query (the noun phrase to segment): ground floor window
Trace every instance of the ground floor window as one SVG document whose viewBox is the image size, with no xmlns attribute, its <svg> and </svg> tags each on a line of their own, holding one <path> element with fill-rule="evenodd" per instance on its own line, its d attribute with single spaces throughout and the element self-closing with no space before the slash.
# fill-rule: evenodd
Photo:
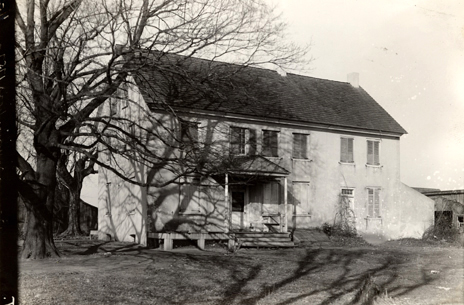
<svg viewBox="0 0 464 305">
<path fill-rule="evenodd" d="M 245 200 L 245 192 L 237 191 L 233 191 L 231 195 L 232 195 L 232 211 L 235 212 L 244 212 Z"/>
<path fill-rule="evenodd" d="M 381 217 L 380 210 L 380 189 L 378 188 L 368 188 L 368 203 L 367 205 L 368 217 L 377 218 Z"/>
<path fill-rule="evenodd" d="M 457 224 L 458 228 L 460 228 L 464 227 L 464 215 L 458 215 L 457 218 Z"/>
</svg>

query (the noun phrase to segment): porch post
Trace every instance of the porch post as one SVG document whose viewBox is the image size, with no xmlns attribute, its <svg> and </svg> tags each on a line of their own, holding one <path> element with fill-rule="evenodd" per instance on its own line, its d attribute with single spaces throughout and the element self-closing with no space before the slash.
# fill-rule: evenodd
<svg viewBox="0 0 464 305">
<path fill-rule="evenodd" d="M 288 226 L 287 209 L 287 177 L 284 177 L 284 219 L 282 231 L 285 233 L 289 232 L 288 231 Z"/>
<path fill-rule="evenodd" d="M 229 231 L 231 227 L 231 211 L 229 203 L 228 179 L 228 175 L 226 172 L 225 177 L 225 189 L 225 207 L 227 212 L 226 219 L 226 232 L 230 232 Z"/>
</svg>

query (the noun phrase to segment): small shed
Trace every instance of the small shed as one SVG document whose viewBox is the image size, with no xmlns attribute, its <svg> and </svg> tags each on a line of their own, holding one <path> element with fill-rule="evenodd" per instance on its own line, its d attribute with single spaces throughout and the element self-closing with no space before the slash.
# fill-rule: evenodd
<svg viewBox="0 0 464 305">
<path fill-rule="evenodd" d="M 443 191 L 439 190 L 431 190 L 423 189 L 422 194 L 434 200 L 435 202 L 435 223 L 444 222 L 449 223 L 450 226 L 454 226 L 460 228 L 460 230 L 464 231 L 464 190 L 447 190 Z"/>
</svg>

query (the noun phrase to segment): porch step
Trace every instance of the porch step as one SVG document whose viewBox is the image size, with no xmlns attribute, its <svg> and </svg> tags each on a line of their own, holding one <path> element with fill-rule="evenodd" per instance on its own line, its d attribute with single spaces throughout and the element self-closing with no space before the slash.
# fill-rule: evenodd
<svg viewBox="0 0 464 305">
<path fill-rule="evenodd" d="M 241 243 L 241 247 L 254 247 L 269 248 L 273 248 L 277 247 L 282 248 L 288 248 L 295 247 L 295 244 L 291 241 L 274 241 L 270 242 L 262 241 L 246 241 L 248 242 L 243 242 Z"/>
<path fill-rule="evenodd" d="M 270 238 L 285 238 L 290 239 L 290 233 L 272 233 L 254 232 L 234 232 L 235 236 L 238 238 L 259 238 L 263 237 Z"/>
<path fill-rule="evenodd" d="M 250 232 L 245 233 L 235 233 L 235 237 L 238 241 L 242 247 L 293 247 L 295 246 L 294 242 L 291 239 L 289 233 L 266 233 L 256 232 L 258 233 Z"/>
</svg>

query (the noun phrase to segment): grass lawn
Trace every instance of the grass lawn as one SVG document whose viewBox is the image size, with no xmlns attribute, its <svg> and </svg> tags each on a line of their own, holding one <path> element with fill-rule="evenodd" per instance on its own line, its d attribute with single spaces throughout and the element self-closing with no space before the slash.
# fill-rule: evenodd
<svg viewBox="0 0 464 305">
<path fill-rule="evenodd" d="M 373 304 L 464 304 L 464 252 L 462 248 L 430 245 L 419 241 L 389 242 L 378 246 L 360 245 L 340 247 L 335 244 L 308 246 L 291 249 L 241 249 L 231 255 L 219 244 L 209 245 L 204 252 L 192 246 L 177 248 L 170 252 L 143 248 L 127 242 L 77 241 L 56 241 L 62 252 L 62 257 L 58 259 L 32 260 L 20 260 L 20 274 L 19 283 L 21 304 L 182 304 L 361 304 L 367 293 L 378 292 L 379 296 Z M 364 295 L 359 296 L 358 291 L 363 291 Z"/>
</svg>

